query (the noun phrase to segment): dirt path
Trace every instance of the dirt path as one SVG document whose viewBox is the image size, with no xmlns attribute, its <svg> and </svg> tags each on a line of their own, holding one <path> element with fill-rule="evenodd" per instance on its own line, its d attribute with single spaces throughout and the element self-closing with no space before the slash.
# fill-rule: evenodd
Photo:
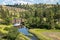
<svg viewBox="0 0 60 40">
<path fill-rule="evenodd" d="M 59 37 L 55 35 L 48 35 L 51 37 L 55 40 L 60 40 L 60 37 Z"/>
<path fill-rule="evenodd" d="M 60 35 L 60 32 L 45 32 L 42 34 L 48 37 L 53 39 L 54 40 L 60 40 L 60 36 L 57 35 Z"/>
</svg>

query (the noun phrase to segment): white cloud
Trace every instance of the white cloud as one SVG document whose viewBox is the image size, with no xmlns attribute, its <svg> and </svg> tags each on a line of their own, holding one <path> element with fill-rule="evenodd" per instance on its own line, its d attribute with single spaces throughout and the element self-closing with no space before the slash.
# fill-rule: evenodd
<svg viewBox="0 0 60 40">
<path fill-rule="evenodd" d="M 2 4 L 5 5 L 7 4 L 5 2 L 1 2 L 0 5 Z M 5 1 L 6 0 L 4 0 L 4 1 Z"/>
<path fill-rule="evenodd" d="M 27 4 L 39 3 L 39 2 L 51 4 L 53 3 L 54 4 L 60 1 L 58 0 L 4 0 L 4 1 L 0 3 L 1 4 L 5 4 L 3 5 L 8 4 L 13 4 L 17 3 L 20 4 L 18 3 L 24 4 L 22 3 L 26 4 L 29 3 Z"/>
<path fill-rule="evenodd" d="M 29 1 L 33 1 L 35 0 L 31 0 Z"/>
<path fill-rule="evenodd" d="M 19 3 L 24 4 L 22 3 L 26 4 L 28 3 L 29 4 L 33 4 L 31 2 L 27 2 L 27 0 L 4 0 L 2 3 L 3 5 L 8 4 L 15 4 L 16 3 L 21 4 Z M 34 0 L 30 0 L 32 1 Z"/>
<path fill-rule="evenodd" d="M 32 4 L 32 3 L 24 1 L 14 1 L 14 3 L 16 3 L 21 4 L 19 3 L 24 4 L 28 4 L 26 3 L 31 4 Z"/>
<path fill-rule="evenodd" d="M 60 1 L 58 0 L 44 0 L 46 1 L 46 3 L 51 4 L 55 4 Z"/>
</svg>

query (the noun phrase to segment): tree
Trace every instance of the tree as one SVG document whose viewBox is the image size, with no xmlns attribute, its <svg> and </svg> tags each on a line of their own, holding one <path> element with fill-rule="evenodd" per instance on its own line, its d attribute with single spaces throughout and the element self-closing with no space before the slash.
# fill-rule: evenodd
<svg viewBox="0 0 60 40">
<path fill-rule="evenodd" d="M 54 13 L 50 8 L 49 14 L 50 12 L 49 16 L 50 15 L 48 19 L 50 20 L 51 29 L 55 29 L 54 20 Z"/>
</svg>

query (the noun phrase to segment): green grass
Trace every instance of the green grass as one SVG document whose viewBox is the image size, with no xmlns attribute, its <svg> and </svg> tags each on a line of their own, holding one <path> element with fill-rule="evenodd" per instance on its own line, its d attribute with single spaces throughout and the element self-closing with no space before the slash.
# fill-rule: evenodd
<svg viewBox="0 0 60 40">
<path fill-rule="evenodd" d="M 13 25 L 0 25 L 0 36 L 2 32 L 3 35 L 2 36 L 6 35 L 7 33 L 8 35 L 9 30 L 8 32 L 9 28 L 13 27 Z M 27 37 L 21 33 L 17 35 L 19 36 L 16 37 L 16 40 L 29 40 L 31 39 Z M 5 40 L 6 39 L 0 38 L 1 40 Z M 6 29 L 5 31 L 5 28 L 8 28 L 8 30 Z"/>
<path fill-rule="evenodd" d="M 7 28 L 11 28 L 13 26 L 11 25 L 0 25 L 0 32 L 4 33 L 8 33 L 9 32 L 3 29 Z"/>
<path fill-rule="evenodd" d="M 44 32 L 60 32 L 60 30 L 52 30 L 40 29 L 30 29 L 29 32 L 30 32 L 36 36 L 39 40 L 52 40 L 52 38 L 50 38 L 42 34 Z"/>
<path fill-rule="evenodd" d="M 19 34 L 16 39 L 17 40 L 29 40 L 31 39 L 27 37 L 22 34 Z"/>
</svg>

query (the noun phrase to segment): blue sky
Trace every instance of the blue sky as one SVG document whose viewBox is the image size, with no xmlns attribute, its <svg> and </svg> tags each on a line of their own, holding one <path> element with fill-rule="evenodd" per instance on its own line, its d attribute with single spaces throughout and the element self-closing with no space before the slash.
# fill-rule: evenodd
<svg viewBox="0 0 60 40">
<path fill-rule="evenodd" d="M 18 3 L 19 5 L 19 3 L 24 4 L 22 3 L 26 4 L 28 3 L 29 4 L 40 3 L 52 4 L 56 4 L 58 2 L 60 5 L 60 0 L 0 0 L 0 5 L 3 5 L 10 4 L 10 5 Z"/>
</svg>

